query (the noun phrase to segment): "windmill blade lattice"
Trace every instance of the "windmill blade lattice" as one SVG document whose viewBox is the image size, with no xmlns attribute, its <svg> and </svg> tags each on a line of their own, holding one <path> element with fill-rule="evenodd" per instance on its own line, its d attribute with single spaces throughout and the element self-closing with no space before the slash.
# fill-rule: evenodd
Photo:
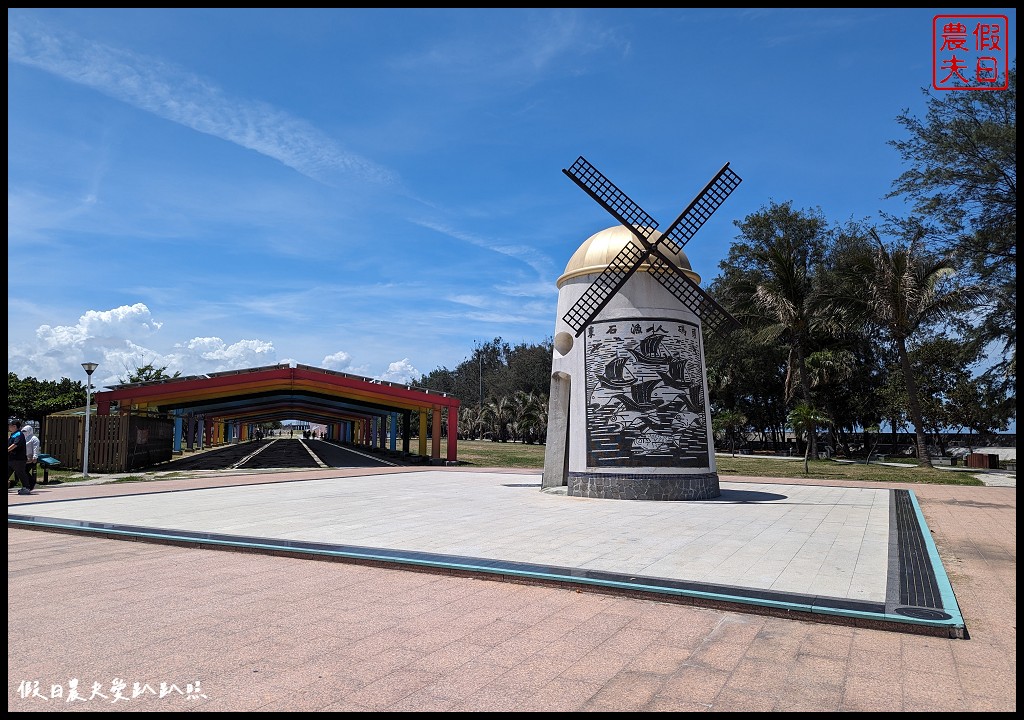
<svg viewBox="0 0 1024 720">
<path fill-rule="evenodd" d="M 578 337 L 597 314 L 626 283 L 635 269 L 641 265 L 650 252 L 639 248 L 632 243 L 628 244 L 614 256 L 598 277 L 562 318 Z"/>
<path fill-rule="evenodd" d="M 649 254 L 649 250 L 641 250 L 631 242 L 627 242 L 605 269 L 587 289 L 564 317 L 565 322 L 570 326 L 578 337 L 589 322 L 598 314 L 625 283 L 632 274 L 643 262 Z"/>
<path fill-rule="evenodd" d="M 563 172 L 638 237 L 646 247 L 649 247 L 648 239 L 653 231 L 657 229 L 659 223 L 641 208 L 584 158 L 581 155 L 571 167 Z"/>
<path fill-rule="evenodd" d="M 642 247 L 627 243 L 606 268 L 587 289 L 563 318 L 578 337 L 644 262 L 650 259 L 652 275 L 678 299 L 698 316 L 707 328 L 713 331 L 724 325 L 731 329 L 740 325 L 732 316 L 661 253 L 661 246 L 669 247 L 674 253 L 681 253 L 682 249 L 739 184 L 742 180 L 726 163 L 655 243 L 649 240 L 658 226 L 657 222 L 584 158 L 580 156 L 571 167 L 563 172 L 633 233 Z"/>
<path fill-rule="evenodd" d="M 663 234 L 659 241 L 668 245 L 674 252 L 679 253 L 700 228 L 711 216 L 741 182 L 741 178 L 726 163 L 718 173 L 706 186 Z"/>
<path fill-rule="evenodd" d="M 727 311 L 673 263 L 667 260 L 656 250 L 650 257 L 650 274 L 696 315 L 700 318 L 704 332 L 715 332 L 721 328 L 731 330 L 739 327 L 739 322 Z"/>
</svg>

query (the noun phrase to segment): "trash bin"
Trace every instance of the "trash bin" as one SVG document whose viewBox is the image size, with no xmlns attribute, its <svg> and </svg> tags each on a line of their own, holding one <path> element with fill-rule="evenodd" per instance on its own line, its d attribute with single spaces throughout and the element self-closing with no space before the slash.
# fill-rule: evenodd
<svg viewBox="0 0 1024 720">
<path fill-rule="evenodd" d="M 979 469 L 999 469 L 999 454 L 977 453 L 972 453 L 967 456 L 966 461 L 967 467 Z"/>
</svg>

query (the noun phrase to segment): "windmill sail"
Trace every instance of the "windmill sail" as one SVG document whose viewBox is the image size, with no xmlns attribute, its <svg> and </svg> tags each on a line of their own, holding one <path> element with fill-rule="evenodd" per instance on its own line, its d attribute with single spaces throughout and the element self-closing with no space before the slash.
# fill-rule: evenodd
<svg viewBox="0 0 1024 720">
<path fill-rule="evenodd" d="M 695 234 L 740 183 L 742 179 L 729 168 L 728 162 L 722 168 L 663 234 L 659 241 L 670 247 L 673 252 L 679 253 Z"/>
<path fill-rule="evenodd" d="M 599 314 L 632 275 L 646 261 L 651 261 L 651 274 L 712 330 L 724 327 L 731 329 L 739 325 L 734 318 L 664 256 L 663 245 L 677 254 L 739 184 L 742 180 L 726 163 L 656 242 L 649 240 L 659 224 L 584 158 L 580 156 L 572 166 L 563 172 L 633 233 L 640 247 L 629 241 L 562 318 L 578 336 Z"/>
</svg>

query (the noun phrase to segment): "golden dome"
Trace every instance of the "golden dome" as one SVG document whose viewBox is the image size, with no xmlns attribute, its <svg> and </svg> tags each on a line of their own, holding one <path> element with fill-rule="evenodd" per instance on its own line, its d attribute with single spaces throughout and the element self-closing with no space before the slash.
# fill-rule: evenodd
<svg viewBox="0 0 1024 720">
<path fill-rule="evenodd" d="M 564 283 L 570 279 L 584 275 L 599 273 L 605 269 L 629 241 L 641 250 L 640 243 L 626 226 L 620 224 L 601 231 L 591 236 L 574 252 L 567 265 L 565 271 L 557 281 L 557 287 L 561 288 Z M 673 253 L 665 245 L 661 246 L 663 253 L 695 283 L 700 284 L 701 280 L 700 276 L 692 270 L 690 263 L 684 252 Z M 651 266 L 648 262 L 643 262 L 637 271 L 647 272 Z M 655 230 L 650 237 L 651 242 L 656 241 L 662 234 Z"/>
</svg>

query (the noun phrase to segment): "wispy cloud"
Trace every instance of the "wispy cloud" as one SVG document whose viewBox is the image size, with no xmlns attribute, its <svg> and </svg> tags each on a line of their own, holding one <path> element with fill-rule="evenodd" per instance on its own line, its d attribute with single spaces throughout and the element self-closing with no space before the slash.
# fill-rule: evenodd
<svg viewBox="0 0 1024 720">
<path fill-rule="evenodd" d="M 396 63 L 397 67 L 422 73 L 456 75 L 465 80 L 471 76 L 488 83 L 515 81 L 528 85 L 555 69 L 563 74 L 579 72 L 575 59 L 609 51 L 615 56 L 626 56 L 630 50 L 630 43 L 618 35 L 615 28 L 596 24 L 581 10 L 570 8 L 540 11 L 522 15 L 525 21 L 510 30 L 509 21 L 498 22 L 489 34 L 482 24 L 476 23 L 473 34 L 461 33 L 458 26 L 453 26 L 453 32 L 460 33 L 458 41 L 439 43 L 422 52 L 405 56 Z"/>
<path fill-rule="evenodd" d="M 459 294 L 452 295 L 447 298 L 451 302 L 478 308 L 484 308 L 490 306 L 489 297 L 480 295 Z"/>
<path fill-rule="evenodd" d="M 857 28 L 873 25 L 877 21 L 884 21 L 884 11 L 880 11 L 878 15 L 865 15 L 862 9 L 858 9 L 856 14 L 838 9 L 833 12 L 823 12 L 819 9 L 811 9 L 795 12 L 791 9 L 767 8 L 745 8 L 738 11 L 735 16 L 742 22 L 764 25 L 773 29 L 761 36 L 761 45 L 767 48 L 806 45 L 810 37 L 824 39 L 837 32 L 844 33 L 855 33 Z M 772 20 L 771 26 L 766 22 Z"/>
<path fill-rule="evenodd" d="M 342 148 L 332 139 L 307 122 L 263 102 L 229 97 L 214 83 L 160 60 L 103 45 L 25 18 L 12 17 L 9 13 L 8 38 L 8 61 L 40 69 L 72 82 L 86 86 L 140 109 L 197 131 L 217 137 L 272 158 L 314 180 L 331 186 L 350 177 L 381 183 L 396 181 L 391 171 Z"/>
<path fill-rule="evenodd" d="M 64 229 L 74 226 L 76 221 L 91 210 L 95 203 L 95 195 L 91 194 L 65 202 L 40 194 L 33 190 L 9 188 L 8 197 L 8 238 L 27 239 L 34 241 L 47 240 L 50 236 L 53 229 Z"/>
<path fill-rule="evenodd" d="M 468 321 L 484 323 L 492 323 L 500 326 L 507 325 L 534 325 L 543 320 L 548 319 L 537 314 L 527 314 L 495 311 L 491 312 L 482 312 L 471 311 L 460 314 L 448 314 L 438 313 L 435 318 L 444 318 L 449 320 Z"/>
<path fill-rule="evenodd" d="M 542 278 L 549 277 L 553 264 L 550 258 L 538 252 L 536 248 L 525 245 L 517 245 L 500 243 L 438 223 L 424 220 L 412 220 L 411 222 L 461 241 L 483 248 L 508 257 L 525 264 L 532 269 Z"/>
</svg>

